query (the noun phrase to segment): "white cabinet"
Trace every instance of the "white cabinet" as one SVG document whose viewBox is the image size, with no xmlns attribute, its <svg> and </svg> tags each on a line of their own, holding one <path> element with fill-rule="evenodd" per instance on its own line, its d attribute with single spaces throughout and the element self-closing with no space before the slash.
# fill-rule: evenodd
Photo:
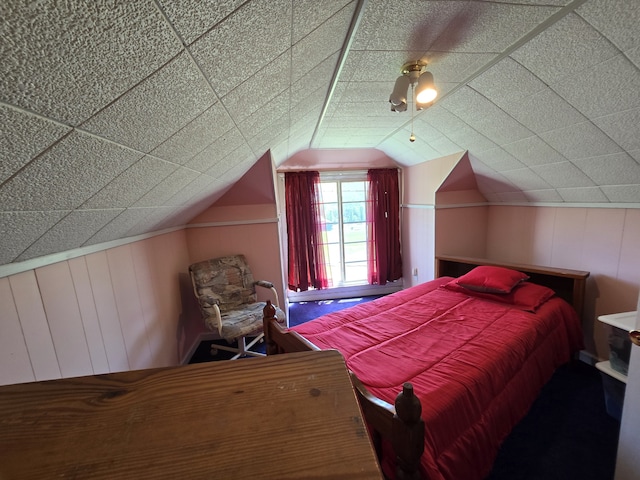
<svg viewBox="0 0 640 480">
<path fill-rule="evenodd" d="M 598 320 L 614 328 L 612 335 L 618 335 L 625 343 L 625 347 L 630 348 L 630 340 L 626 336 L 630 330 L 634 329 L 637 311 L 598 316 Z M 620 368 L 612 368 L 612 361 L 617 361 L 628 364 L 629 358 L 619 358 L 615 356 L 617 352 L 611 351 L 609 360 L 597 363 L 596 366 L 599 370 L 626 384 L 627 377 Z"/>
<path fill-rule="evenodd" d="M 626 387 L 631 344 L 628 334 L 630 330 L 634 329 L 637 312 L 633 311 L 601 316 L 597 319 L 608 325 L 611 331 L 609 338 L 609 360 L 596 363 L 596 368 L 601 371 L 607 413 L 619 421 L 621 419 Z"/>
</svg>

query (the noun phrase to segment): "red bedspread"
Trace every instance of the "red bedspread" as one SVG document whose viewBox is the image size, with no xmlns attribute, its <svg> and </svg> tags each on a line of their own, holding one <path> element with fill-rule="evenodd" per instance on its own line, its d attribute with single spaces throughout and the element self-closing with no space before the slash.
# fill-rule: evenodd
<svg viewBox="0 0 640 480">
<path fill-rule="evenodd" d="M 333 313 L 292 329 L 322 349 L 335 348 L 342 352 L 348 366 L 375 395 L 392 404 L 403 383 L 410 381 L 422 403 L 426 430 L 425 451 L 422 457 L 423 475 L 430 479 L 469 480 L 485 478 L 490 471 L 500 444 L 526 412 L 556 368 L 570 359 L 572 353 L 582 346 L 582 335 L 577 313 L 564 301 L 555 297 L 543 304 L 534 314 L 499 303 L 474 298 L 439 287 L 452 278 L 441 278 L 350 308 Z"/>
</svg>

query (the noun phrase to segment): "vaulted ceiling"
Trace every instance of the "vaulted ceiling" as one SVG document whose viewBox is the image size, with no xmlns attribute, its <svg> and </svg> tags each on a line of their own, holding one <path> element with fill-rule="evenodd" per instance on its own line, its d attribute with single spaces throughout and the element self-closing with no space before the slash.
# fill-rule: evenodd
<svg viewBox="0 0 640 480">
<path fill-rule="evenodd" d="M 376 148 L 406 167 L 467 149 L 482 194 L 492 202 L 563 202 L 591 204 L 640 204 L 640 3 L 636 0 L 506 0 L 481 1 L 371 0 L 144 0 L 87 2 L 80 0 L 27 2 L 4 0 L 0 10 L 0 265 L 185 224 L 227 189 L 270 149 L 276 165 L 303 149 Z M 403 62 L 420 58 L 426 61 L 441 94 L 433 106 L 414 114 L 390 112 L 388 99 Z M 416 141 L 408 142 L 413 123 Z"/>
</svg>

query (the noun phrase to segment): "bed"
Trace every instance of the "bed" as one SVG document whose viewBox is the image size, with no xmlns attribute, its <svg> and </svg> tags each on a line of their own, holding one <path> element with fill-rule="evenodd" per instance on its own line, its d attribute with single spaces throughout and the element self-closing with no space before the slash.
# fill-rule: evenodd
<svg viewBox="0 0 640 480">
<path fill-rule="evenodd" d="M 436 258 L 436 279 L 360 305 L 329 314 L 288 330 L 281 328 L 265 307 L 265 332 L 268 354 L 320 349 L 336 349 L 344 356 L 385 475 L 389 477 L 405 478 L 481 480 L 489 474 L 500 444 L 526 413 L 556 368 L 570 360 L 584 344 L 580 323 L 587 272 L 527 265 L 516 265 L 462 257 L 441 256 Z"/>
</svg>

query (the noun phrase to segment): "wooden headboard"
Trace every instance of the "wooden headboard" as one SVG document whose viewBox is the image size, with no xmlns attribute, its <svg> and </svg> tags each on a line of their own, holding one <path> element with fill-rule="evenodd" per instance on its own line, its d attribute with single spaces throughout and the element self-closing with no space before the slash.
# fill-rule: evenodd
<svg viewBox="0 0 640 480">
<path fill-rule="evenodd" d="M 484 265 L 505 267 L 520 271 L 529 275 L 531 282 L 546 286 L 554 290 L 558 296 L 562 298 L 572 305 L 581 319 L 582 315 L 585 295 L 586 280 L 590 273 L 586 271 L 582 271 L 550 267 L 522 264 L 509 263 L 475 258 L 452 256 L 436 256 L 435 269 L 436 277 L 448 276 L 458 277 L 467 273 L 477 266 Z"/>
</svg>

